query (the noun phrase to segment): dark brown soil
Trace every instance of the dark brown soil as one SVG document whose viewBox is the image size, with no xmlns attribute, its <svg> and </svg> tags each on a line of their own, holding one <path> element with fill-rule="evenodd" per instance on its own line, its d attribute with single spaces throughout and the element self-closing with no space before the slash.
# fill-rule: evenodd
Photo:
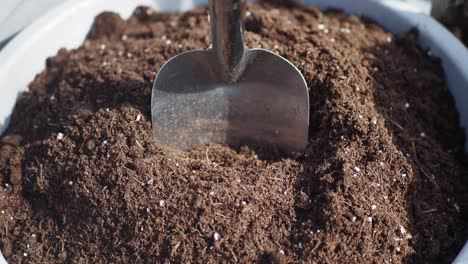
<svg viewBox="0 0 468 264">
<path fill-rule="evenodd" d="M 334 12 L 323 13 L 314 8 L 303 8 L 284 1 L 276 1 L 284 4 L 263 3 L 250 6 L 246 24 L 246 41 L 249 47 L 261 47 L 278 52 L 300 68 L 310 88 L 311 112 L 310 145 L 300 157 L 263 160 L 247 147 L 238 152 L 223 146 L 208 146 L 186 153 L 162 148 L 152 140 L 150 117 L 150 96 L 153 80 L 162 63 L 182 51 L 209 47 L 210 33 L 206 9 L 193 10 L 183 14 L 162 14 L 140 7 L 129 20 L 123 21 L 117 14 L 105 13 L 99 16 L 83 46 L 76 50 L 60 50 L 58 55 L 47 60 L 47 67 L 31 84 L 28 92 L 21 97 L 13 114 L 11 124 L 0 142 L 0 247 L 10 263 L 156 263 L 166 261 L 177 263 L 273 262 L 364 263 L 440 263 L 452 261 L 467 237 L 467 172 L 463 164 L 463 131 L 459 128 L 454 104 L 441 76 L 439 63 L 417 47 L 414 32 L 397 37 L 365 19 Z"/>
</svg>

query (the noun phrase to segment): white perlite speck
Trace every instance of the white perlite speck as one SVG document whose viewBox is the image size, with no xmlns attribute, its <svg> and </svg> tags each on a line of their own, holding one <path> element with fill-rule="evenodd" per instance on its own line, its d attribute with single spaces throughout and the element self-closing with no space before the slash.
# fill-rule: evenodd
<svg viewBox="0 0 468 264">
<path fill-rule="evenodd" d="M 407 101 L 404 106 L 406 109 L 410 108 L 410 105 Z"/>
<path fill-rule="evenodd" d="M 285 251 L 284 250 L 280 250 L 279 253 L 283 255 L 285 254 Z"/>
<path fill-rule="evenodd" d="M 121 39 L 124 41 L 128 40 L 128 36 L 126 35 L 122 35 Z"/>
<path fill-rule="evenodd" d="M 69 181 L 68 183 L 69 185 L 73 185 L 73 181 Z"/>
<path fill-rule="evenodd" d="M 340 31 L 342 33 L 348 34 L 351 33 L 351 30 L 347 28 L 341 28 Z"/>
<path fill-rule="evenodd" d="M 325 25 L 323 24 L 318 24 L 317 27 L 319 30 L 324 30 L 325 29 Z"/>
<path fill-rule="evenodd" d="M 377 207 L 377 205 L 371 205 L 371 210 L 375 210 Z"/>
<path fill-rule="evenodd" d="M 160 200 L 159 202 L 159 206 L 162 207 L 166 206 L 165 205 L 165 201 L 164 200 Z"/>
<path fill-rule="evenodd" d="M 26 257 L 29 255 L 26 253 L 24 253 L 23 256 Z"/>
<path fill-rule="evenodd" d="M 358 219 L 356 218 L 358 217 L 354 216 L 351 218 L 352 222 L 354 222 Z"/>
<path fill-rule="evenodd" d="M 215 232 L 213 236 L 214 240 L 217 241 L 219 240 L 221 236 L 220 235 L 218 232 Z"/>
<path fill-rule="evenodd" d="M 372 223 L 373 219 L 372 217 L 368 217 L 367 220 L 368 222 Z"/>
<path fill-rule="evenodd" d="M 58 133 L 57 136 L 57 140 L 63 140 L 64 136 L 64 134 L 62 133 Z"/>
<path fill-rule="evenodd" d="M 146 208 L 147 213 L 150 213 L 150 208 Z"/>
<path fill-rule="evenodd" d="M 425 137 L 427 135 L 423 132 L 421 132 L 420 135 L 421 137 Z"/>
<path fill-rule="evenodd" d="M 407 177 L 407 174 L 404 173 L 400 175 L 404 178 Z"/>
<path fill-rule="evenodd" d="M 135 143 L 136 145 L 142 149 L 144 149 L 144 148 L 138 140 L 136 138 Z"/>
<path fill-rule="evenodd" d="M 400 232 L 403 236 L 404 235 L 408 232 L 407 231 L 401 224 L 400 227 Z"/>
<path fill-rule="evenodd" d="M 101 50 L 105 50 L 106 49 L 106 45 L 104 44 L 103 43 L 100 47 Z"/>
<path fill-rule="evenodd" d="M 141 116 L 139 113 L 136 118 L 136 122 L 139 122 L 141 120 Z"/>
<path fill-rule="evenodd" d="M 360 172 L 361 170 L 359 167 L 355 166 L 354 169 L 356 172 Z"/>
</svg>

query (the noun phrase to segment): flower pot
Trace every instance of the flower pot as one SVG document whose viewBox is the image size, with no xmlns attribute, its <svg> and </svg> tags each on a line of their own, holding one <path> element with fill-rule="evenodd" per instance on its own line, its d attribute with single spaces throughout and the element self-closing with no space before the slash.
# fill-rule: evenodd
<svg viewBox="0 0 468 264">
<path fill-rule="evenodd" d="M 70 0 L 50 11 L 18 35 L 0 54 L 0 87 L 2 96 L 0 100 L 0 134 L 5 129 L 17 98 L 36 74 L 43 70 L 46 58 L 55 55 L 60 48 L 76 48 L 82 43 L 96 15 L 106 10 L 113 11 L 121 14 L 124 18 L 129 16 L 135 7 L 139 5 L 148 5 L 163 11 L 172 10 L 185 10 L 196 5 L 204 5 L 208 1 L 196 0 L 174 0 L 170 1 L 144 0 L 108 0 L 96 1 L 92 0 L 76 1 Z M 391 32 L 400 33 L 415 27 L 419 30 L 419 44 L 434 56 L 441 58 L 442 63 L 447 83 L 455 99 L 457 108 L 459 112 L 462 126 L 468 126 L 468 65 L 468 51 L 452 34 L 434 20 L 426 15 L 413 12 L 405 5 L 390 1 L 357 0 L 353 1 L 327 0 L 306 0 L 306 4 L 315 5 L 324 8 L 336 8 L 341 9 L 351 14 L 360 14 L 372 18 Z M 458 259 L 462 261 L 468 261 L 468 257 L 463 256 L 467 250 L 463 250 Z"/>
</svg>

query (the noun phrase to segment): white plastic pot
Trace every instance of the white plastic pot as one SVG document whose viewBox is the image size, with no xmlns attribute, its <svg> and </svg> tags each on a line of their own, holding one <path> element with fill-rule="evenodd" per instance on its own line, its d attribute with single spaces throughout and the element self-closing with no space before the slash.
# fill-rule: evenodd
<svg viewBox="0 0 468 264">
<path fill-rule="evenodd" d="M 147 5 L 161 11 L 183 11 L 192 7 L 207 4 L 207 0 L 68 0 L 47 13 L 23 31 L 4 48 L 0 55 L 0 134 L 5 129 L 18 96 L 44 67 L 46 58 L 55 55 L 60 48 L 77 48 L 83 41 L 96 15 L 107 10 L 119 13 L 125 18 L 129 16 L 138 5 Z M 435 56 L 441 58 L 448 86 L 455 99 L 457 108 L 460 114 L 460 120 L 463 127 L 468 127 L 468 50 L 449 32 L 433 19 L 402 3 L 390 0 L 379 1 L 375 0 L 305 0 L 305 3 L 323 8 L 338 8 L 348 13 L 364 15 L 373 19 L 393 33 L 399 33 L 407 31 L 414 27 L 419 30 L 419 42 L 422 47 L 429 50 Z M 454 263 L 468 263 L 468 247 L 466 245 Z M 0 252 L 0 263 L 4 262 Z"/>
</svg>

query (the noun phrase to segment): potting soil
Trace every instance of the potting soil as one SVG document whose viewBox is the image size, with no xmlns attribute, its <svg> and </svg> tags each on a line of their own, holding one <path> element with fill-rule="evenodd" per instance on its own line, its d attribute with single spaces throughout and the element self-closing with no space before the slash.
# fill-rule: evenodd
<svg viewBox="0 0 468 264">
<path fill-rule="evenodd" d="M 177 263 L 409 263 L 450 263 L 460 250 L 467 236 L 467 171 L 463 151 L 464 139 L 453 100 L 446 86 L 439 62 L 417 46 L 417 31 L 395 36 L 365 18 L 303 6 L 290 1 L 265 1 L 248 6 L 245 35 L 247 47 L 272 50 L 293 62 L 304 75 L 310 90 L 310 143 L 306 151 L 296 155 L 271 157 L 266 153 L 256 152 L 246 146 L 236 150 L 220 145 L 209 145 L 187 152 L 165 148 L 152 139 L 150 106 L 152 83 L 161 65 L 171 57 L 184 51 L 209 47 L 211 41 L 207 9 L 196 9 L 183 13 L 160 13 L 141 6 L 128 21 L 110 12 L 99 15 L 82 46 L 75 50 L 62 50 L 46 61 L 46 69 L 39 74 L 20 98 L 13 113 L 10 126 L 0 140 L 0 248 L 9 263 L 158 263 L 166 261 Z"/>
</svg>

